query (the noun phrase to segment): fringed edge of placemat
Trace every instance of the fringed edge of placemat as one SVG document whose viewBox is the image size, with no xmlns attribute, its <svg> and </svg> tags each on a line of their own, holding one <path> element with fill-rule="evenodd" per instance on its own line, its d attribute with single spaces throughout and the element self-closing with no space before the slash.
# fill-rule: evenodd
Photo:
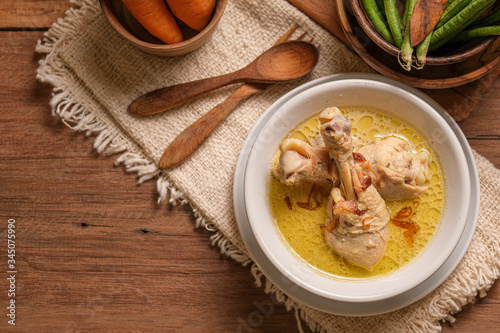
<svg viewBox="0 0 500 333">
<path fill-rule="evenodd" d="M 298 328 L 302 333 L 302 320 L 306 323 L 313 332 L 327 333 L 326 329 L 314 318 L 301 308 L 299 304 L 276 287 L 264 274 L 258 265 L 252 260 L 248 254 L 235 245 L 210 221 L 195 207 L 189 202 L 184 193 L 178 190 L 156 164 L 139 152 L 137 148 L 127 145 L 127 141 L 117 133 L 112 133 L 102 121 L 75 100 L 64 89 L 60 81 L 61 77 L 67 73 L 65 65 L 59 61 L 54 51 L 56 46 L 76 36 L 85 25 L 101 13 L 99 5 L 95 0 L 69 0 L 76 8 L 72 8 L 65 12 L 65 18 L 59 18 L 37 43 L 36 52 L 47 55 L 40 61 L 36 76 L 41 82 L 50 83 L 53 87 L 52 97 L 50 104 L 53 115 L 60 117 L 63 123 L 76 132 L 81 132 L 88 136 L 95 136 L 93 147 L 98 153 L 107 156 L 121 154 L 115 161 L 115 166 L 123 165 L 126 171 L 137 174 L 139 184 L 157 177 L 158 205 L 165 201 L 174 206 L 178 204 L 182 205 L 189 204 L 192 209 L 195 219 L 195 228 L 203 228 L 212 233 L 210 240 L 211 246 L 217 246 L 223 254 L 239 263 L 244 267 L 249 266 L 257 287 L 264 286 L 265 293 L 273 295 L 277 301 L 282 302 L 288 311 L 294 310 Z M 452 315 L 460 311 L 462 307 L 474 301 L 477 296 L 484 297 L 494 281 L 500 277 L 500 259 L 492 267 L 478 268 L 476 277 L 478 282 L 475 286 L 482 286 L 482 288 L 471 288 L 459 299 L 454 300 L 455 313 L 451 313 L 447 310 L 443 312 L 444 308 L 449 309 L 450 304 L 442 304 L 434 303 L 429 310 L 433 315 L 434 322 L 430 322 L 429 317 L 425 322 L 421 322 L 420 332 L 438 331 L 442 330 L 439 322 L 446 320 L 453 323 L 454 319 Z M 470 284 L 465 283 L 461 284 L 465 287 Z"/>
<path fill-rule="evenodd" d="M 437 321 L 438 326 L 434 327 L 427 323 L 422 323 L 422 333 L 428 332 L 428 329 L 432 327 L 436 333 L 441 331 L 441 325 L 438 323 L 447 321 L 452 325 L 456 320 L 453 316 L 461 311 L 465 306 L 474 303 L 477 299 L 486 297 L 488 291 L 500 276 L 500 259 L 496 259 L 491 262 L 491 266 L 483 265 L 478 266 L 473 277 L 458 277 L 455 285 L 442 290 L 447 294 L 454 294 L 459 296 L 447 302 L 440 299 L 436 299 L 429 305 L 428 310 L 431 315 L 435 318 L 442 318 Z M 497 249 L 495 257 L 498 258 L 500 257 L 499 251 Z"/>
</svg>

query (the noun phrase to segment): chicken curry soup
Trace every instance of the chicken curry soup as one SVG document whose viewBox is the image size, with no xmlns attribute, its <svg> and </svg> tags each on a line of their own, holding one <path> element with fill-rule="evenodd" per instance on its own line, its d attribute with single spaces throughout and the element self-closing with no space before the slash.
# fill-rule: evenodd
<svg viewBox="0 0 500 333">
<path fill-rule="evenodd" d="M 355 141 L 354 151 L 367 144 L 376 138 L 399 137 L 407 141 L 415 152 L 427 152 L 430 157 L 430 177 L 427 190 L 416 198 L 397 200 L 386 200 L 386 206 L 390 216 L 389 229 L 390 236 L 382 259 L 370 270 L 351 263 L 339 255 L 327 244 L 323 229 L 328 218 L 327 207 L 327 194 L 319 192 L 316 186 L 306 182 L 300 186 L 283 185 L 272 173 L 269 182 L 269 190 L 270 208 L 281 237 L 290 246 L 292 251 L 310 265 L 323 272 L 337 277 L 364 278 L 386 274 L 394 271 L 407 264 L 421 252 L 432 238 L 440 221 L 444 203 L 444 176 L 434 153 L 424 139 L 411 128 L 398 119 L 379 112 L 375 112 L 363 109 L 341 109 L 342 113 L 352 122 L 352 135 Z M 296 127 L 288 136 L 314 145 L 318 140 L 321 125 L 317 115 Z M 279 151 L 274 161 L 273 169 L 279 161 Z"/>
</svg>

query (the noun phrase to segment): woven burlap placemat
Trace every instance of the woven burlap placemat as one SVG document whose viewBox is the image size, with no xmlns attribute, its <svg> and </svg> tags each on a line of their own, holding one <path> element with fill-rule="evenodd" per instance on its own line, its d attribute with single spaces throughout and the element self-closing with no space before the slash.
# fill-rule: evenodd
<svg viewBox="0 0 500 333">
<path fill-rule="evenodd" d="M 95 136 L 94 147 L 98 152 L 106 155 L 119 154 L 115 164 L 124 164 L 127 170 L 138 174 L 140 182 L 156 179 L 160 201 L 167 201 L 171 204 L 189 204 L 193 208 L 197 225 L 213 232 L 212 243 L 219 246 L 222 252 L 244 265 L 248 265 L 258 284 L 265 283 L 267 292 L 273 293 L 300 317 L 312 330 L 326 332 L 432 332 L 441 330 L 440 321 L 447 320 L 454 321 L 451 315 L 478 296 L 483 296 L 500 274 L 500 211 L 494 200 L 500 195 L 500 171 L 480 155 L 475 153 L 481 184 L 481 205 L 478 226 L 468 251 L 456 270 L 441 286 L 421 300 L 407 307 L 385 315 L 355 318 L 330 315 L 305 306 L 284 294 L 269 282 L 249 255 L 240 236 L 233 211 L 232 188 L 234 171 L 240 150 L 248 133 L 258 118 L 274 101 L 293 88 L 310 80 L 341 72 L 373 72 L 366 64 L 333 36 L 285 0 L 248 0 L 230 1 L 213 37 L 199 49 L 183 57 L 165 58 L 149 55 L 132 46 L 114 31 L 103 16 L 97 0 L 74 0 L 75 8 L 68 10 L 64 18 L 57 21 L 38 43 L 37 52 L 44 54 L 37 73 L 38 78 L 53 85 L 52 111 L 71 128 Z M 272 87 L 262 94 L 250 98 L 239 106 L 212 135 L 184 164 L 167 171 L 158 170 L 157 164 L 165 148 L 181 131 L 206 112 L 225 99 L 235 88 L 229 87 L 215 91 L 164 114 L 140 118 L 126 112 L 129 103 L 141 94 L 160 87 L 234 71 L 242 67 L 274 43 L 276 39 L 296 23 L 300 26 L 296 34 L 307 32 L 321 48 L 320 61 L 313 73 L 301 81 Z"/>
</svg>

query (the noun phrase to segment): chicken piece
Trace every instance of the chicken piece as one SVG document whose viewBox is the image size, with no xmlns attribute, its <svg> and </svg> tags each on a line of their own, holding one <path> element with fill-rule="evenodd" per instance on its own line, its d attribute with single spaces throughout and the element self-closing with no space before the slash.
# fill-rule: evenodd
<svg viewBox="0 0 500 333">
<path fill-rule="evenodd" d="M 337 170 L 329 157 L 327 152 L 321 149 L 313 147 L 305 142 L 294 138 L 290 138 L 283 141 L 280 145 L 280 153 L 279 162 L 273 170 L 274 175 L 284 184 L 297 186 L 305 182 L 316 184 L 322 186 L 330 186 L 337 181 L 338 177 Z"/>
<path fill-rule="evenodd" d="M 331 107 L 322 111 L 319 117 L 321 124 L 320 132 L 323 138 L 326 150 L 328 151 L 330 158 L 334 160 L 338 170 L 341 183 L 347 199 L 350 200 L 355 200 L 356 196 L 352 184 L 350 169 L 354 162 L 352 152 L 353 154 L 353 142 L 351 132 L 352 126 L 350 121 L 344 116 L 342 114 L 339 109 L 335 107 Z"/>
<path fill-rule="evenodd" d="M 384 254 L 389 234 L 388 223 L 390 218 L 386 208 L 385 202 L 371 183 L 371 178 L 365 175 L 359 165 L 355 164 L 353 156 L 353 142 L 351 132 L 351 122 L 342 114 L 338 108 L 327 108 L 320 115 L 321 127 L 320 132 L 329 155 L 335 162 L 338 168 L 341 185 L 344 195 L 339 188 L 332 188 L 328 210 L 329 217 L 324 228 L 325 238 L 329 246 L 348 261 L 371 270 L 380 260 Z"/>
<path fill-rule="evenodd" d="M 389 200 L 397 200 L 415 197 L 426 191 L 428 187 L 427 184 L 430 179 L 430 155 L 426 152 L 418 153 L 411 151 L 410 146 L 406 141 L 398 137 L 389 137 L 384 139 L 375 139 L 371 143 L 360 148 L 358 152 L 366 159 L 366 163 L 362 163 L 365 172 L 372 177 L 373 184 L 377 189 L 382 197 Z"/>
<path fill-rule="evenodd" d="M 380 261 L 384 254 L 389 236 L 388 224 L 390 217 L 385 205 L 385 202 L 371 183 L 371 178 L 365 176 L 358 164 L 352 168 L 352 175 L 353 187 L 358 198 L 357 200 L 343 200 L 338 188 L 332 189 L 331 201 L 332 207 L 329 211 L 331 218 L 323 228 L 327 244 L 340 255 L 352 263 L 370 270 Z"/>
</svg>

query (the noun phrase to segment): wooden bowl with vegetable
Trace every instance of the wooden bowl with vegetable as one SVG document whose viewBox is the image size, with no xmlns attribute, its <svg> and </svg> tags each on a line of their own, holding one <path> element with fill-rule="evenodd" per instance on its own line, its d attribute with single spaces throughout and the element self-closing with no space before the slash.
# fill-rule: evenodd
<svg viewBox="0 0 500 333">
<path fill-rule="evenodd" d="M 194 51 L 210 38 L 222 16 L 227 4 L 228 0 L 99 0 L 103 13 L 113 27 L 120 35 L 143 51 L 160 56 L 179 56 Z"/>
<path fill-rule="evenodd" d="M 431 89 L 456 87 L 476 80 L 494 70 L 500 63 L 500 11 L 498 1 L 492 0 L 383 0 L 337 0 L 338 11 L 341 24 L 354 50 L 375 69 L 386 76 L 399 80 L 416 87 Z"/>
</svg>

